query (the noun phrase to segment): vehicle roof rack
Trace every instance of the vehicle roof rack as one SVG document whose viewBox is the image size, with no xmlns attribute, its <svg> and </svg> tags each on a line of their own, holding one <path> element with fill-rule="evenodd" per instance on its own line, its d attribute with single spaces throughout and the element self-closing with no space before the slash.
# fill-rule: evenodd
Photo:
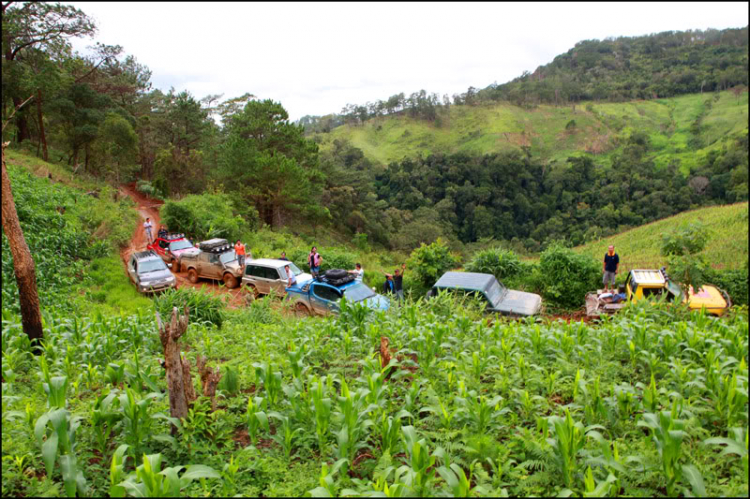
<svg viewBox="0 0 750 499">
<path fill-rule="evenodd" d="M 149 258 L 157 257 L 158 259 L 158 255 L 152 250 L 145 250 L 147 251 L 142 251 L 134 253 L 134 255 L 137 260 L 141 260 Z"/>
</svg>

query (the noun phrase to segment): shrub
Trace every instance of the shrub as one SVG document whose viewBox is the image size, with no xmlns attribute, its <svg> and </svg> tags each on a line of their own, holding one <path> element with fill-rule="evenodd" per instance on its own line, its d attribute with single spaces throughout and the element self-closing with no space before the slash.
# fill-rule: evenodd
<svg viewBox="0 0 750 499">
<path fill-rule="evenodd" d="M 578 254 L 571 249 L 555 244 L 544 251 L 540 257 L 538 278 L 541 291 L 545 298 L 558 305 L 570 308 L 575 308 L 583 305 L 586 293 L 597 287 L 601 274 L 600 264 L 590 256 Z"/>
<path fill-rule="evenodd" d="M 706 277 L 709 282 L 717 286 L 728 293 L 734 305 L 748 305 L 748 262 L 746 261 L 743 268 L 737 269 L 723 271 L 711 269 L 707 272 Z"/>
<path fill-rule="evenodd" d="M 441 238 L 438 238 L 435 242 L 429 245 L 422 243 L 420 247 L 414 250 L 411 254 L 409 260 L 409 266 L 414 272 L 420 282 L 427 287 L 431 287 L 443 273 L 449 270 L 459 264 L 460 260 L 452 254 Z"/>
<path fill-rule="evenodd" d="M 159 188 L 153 184 L 149 181 L 143 180 L 138 180 L 136 183 L 136 190 L 153 198 L 160 199 L 162 200 L 166 197 L 164 192 Z"/>
<path fill-rule="evenodd" d="M 166 225 L 170 230 L 183 232 L 198 240 L 203 240 L 218 237 L 225 238 L 231 241 L 239 238 L 242 232 L 246 232 L 257 226 L 258 216 L 257 212 L 252 208 L 239 209 L 232 198 L 224 194 L 202 194 L 198 195 L 190 195 L 178 201 L 167 201 L 162 208 L 162 224 Z"/>
<path fill-rule="evenodd" d="M 220 328 L 224 320 L 224 302 L 222 298 L 211 294 L 205 291 L 192 288 L 181 288 L 179 289 L 170 289 L 159 295 L 154 300 L 154 305 L 155 309 L 160 315 L 163 321 L 167 321 L 171 316 L 173 307 L 177 307 L 182 312 L 186 305 L 189 309 L 189 320 L 196 323 L 203 322 L 208 322 L 213 324 Z"/>
<path fill-rule="evenodd" d="M 492 274 L 499 280 L 501 280 L 518 275 L 522 269 L 522 263 L 514 252 L 497 247 L 477 252 L 472 259 L 466 266 L 466 271 Z"/>
</svg>

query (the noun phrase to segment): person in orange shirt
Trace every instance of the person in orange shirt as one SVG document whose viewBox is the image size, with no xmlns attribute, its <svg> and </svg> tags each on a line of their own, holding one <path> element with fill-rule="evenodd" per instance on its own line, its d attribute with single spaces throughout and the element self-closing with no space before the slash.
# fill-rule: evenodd
<svg viewBox="0 0 750 499">
<path fill-rule="evenodd" d="M 237 256 L 238 262 L 244 273 L 245 259 L 246 252 L 244 244 L 239 240 L 237 240 L 234 249 Z"/>
</svg>

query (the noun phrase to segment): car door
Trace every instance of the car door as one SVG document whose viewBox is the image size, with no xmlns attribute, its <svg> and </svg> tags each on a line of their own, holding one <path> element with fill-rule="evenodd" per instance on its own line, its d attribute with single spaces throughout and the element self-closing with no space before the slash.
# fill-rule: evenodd
<svg viewBox="0 0 750 499">
<path fill-rule="evenodd" d="M 259 265 L 256 274 L 257 288 L 260 293 L 265 294 L 269 294 L 271 287 L 271 279 L 269 278 L 273 276 L 274 269 Z"/>
<path fill-rule="evenodd" d="M 342 296 L 338 290 L 328 285 L 320 283 L 314 283 L 310 292 L 310 302 L 314 312 L 320 315 L 326 315 L 339 311 L 339 306 L 338 302 Z"/>
<path fill-rule="evenodd" d="M 128 271 L 129 277 L 132 282 L 137 285 L 137 264 L 135 258 L 136 257 L 131 256 L 131 257 L 128 264 Z"/>
<path fill-rule="evenodd" d="M 288 282 L 284 268 L 267 268 L 269 283 L 270 290 L 273 290 L 277 296 L 284 296 L 286 287 Z"/>
<path fill-rule="evenodd" d="M 168 262 L 171 261 L 171 256 L 167 252 L 169 246 L 169 242 L 163 239 L 158 239 L 157 251 L 164 261 Z"/>
</svg>

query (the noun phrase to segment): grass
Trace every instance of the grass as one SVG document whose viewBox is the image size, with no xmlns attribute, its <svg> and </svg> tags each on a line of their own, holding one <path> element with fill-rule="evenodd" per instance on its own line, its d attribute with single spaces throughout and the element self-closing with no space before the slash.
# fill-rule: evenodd
<svg viewBox="0 0 750 499">
<path fill-rule="evenodd" d="M 121 260 L 118 255 L 109 255 L 104 257 L 93 260 L 89 266 L 87 283 L 79 292 L 77 298 L 84 314 L 89 315 L 99 312 L 109 315 L 134 314 L 140 310 L 152 308 L 151 300 L 137 291 L 130 281 L 125 271 Z"/>
<path fill-rule="evenodd" d="M 651 140 L 651 157 L 658 167 L 678 159 L 685 174 L 711 150 L 722 146 L 730 135 L 748 129 L 748 92 L 737 98 L 727 90 L 718 94 L 692 94 L 669 99 L 615 103 L 582 102 L 574 106 L 555 106 L 543 105 L 531 110 L 504 103 L 476 106 L 452 106 L 442 115 L 440 124 L 416 120 L 403 115 L 372 119 L 359 126 L 341 126 L 326 134 L 317 134 L 322 149 L 329 148 L 334 139 L 346 139 L 362 150 L 368 158 L 382 165 L 405 158 L 434 153 L 453 153 L 486 154 L 529 146 L 533 154 L 549 161 L 564 161 L 568 156 L 583 152 L 595 153 L 598 163 L 608 163 L 612 154 L 619 150 L 621 141 L 635 130 L 646 132 Z M 689 142 L 692 137 L 691 126 L 701 114 L 700 148 L 692 149 Z M 574 130 L 566 131 L 566 126 L 573 119 L 576 123 Z M 705 101 L 711 101 L 711 109 L 707 109 Z"/>
<path fill-rule="evenodd" d="M 598 260 L 602 258 L 609 245 L 613 244 L 620 256 L 622 276 L 632 268 L 659 268 L 667 263 L 660 253 L 662 234 L 677 228 L 680 224 L 696 220 L 702 221 L 710 231 L 711 238 L 704 250 L 709 262 L 717 269 L 732 269 L 741 267 L 748 259 L 748 202 L 724 206 L 703 208 L 686 212 L 636 228 L 575 248 L 578 252 L 590 255 Z"/>
</svg>

